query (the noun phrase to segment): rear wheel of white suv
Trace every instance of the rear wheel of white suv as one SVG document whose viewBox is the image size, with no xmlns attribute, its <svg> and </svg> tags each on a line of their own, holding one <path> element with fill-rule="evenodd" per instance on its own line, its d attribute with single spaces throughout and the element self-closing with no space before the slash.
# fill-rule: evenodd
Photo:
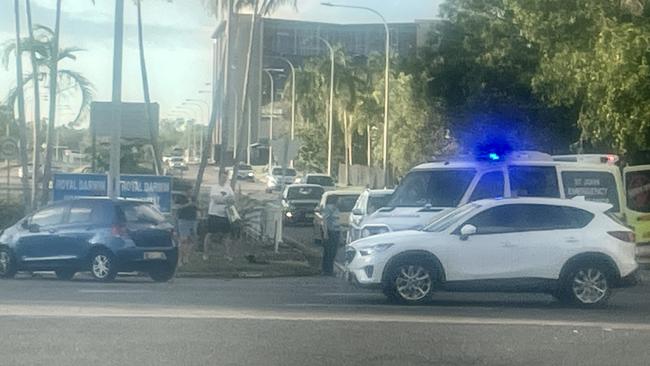
<svg viewBox="0 0 650 366">
<path fill-rule="evenodd" d="M 562 301 L 572 303 L 579 306 L 588 307 L 600 306 L 604 305 L 610 296 L 612 291 L 611 287 L 612 281 L 612 270 L 606 264 L 595 263 L 593 264 L 586 263 L 574 265 L 570 270 L 565 278 L 557 296 Z"/>
<path fill-rule="evenodd" d="M 392 301 L 396 301 L 401 303 L 414 305 L 426 303 L 430 300 L 438 281 L 437 271 L 434 265 L 429 261 L 414 258 L 412 259 L 406 258 L 390 266 L 390 268 L 383 286 L 383 293 Z"/>
</svg>

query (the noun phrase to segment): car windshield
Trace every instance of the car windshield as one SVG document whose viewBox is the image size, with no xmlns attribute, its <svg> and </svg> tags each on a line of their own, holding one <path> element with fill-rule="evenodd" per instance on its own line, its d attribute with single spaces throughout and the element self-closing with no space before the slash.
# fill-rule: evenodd
<svg viewBox="0 0 650 366">
<path fill-rule="evenodd" d="M 296 176 L 297 173 L 295 169 L 289 168 L 284 169 L 282 168 L 274 168 L 272 171 L 272 175 L 277 176 L 283 176 L 283 171 L 285 172 L 284 176 L 288 176 L 291 177 Z"/>
<path fill-rule="evenodd" d="M 456 207 L 465 193 L 469 185 L 476 173 L 474 169 L 436 169 L 430 170 L 413 171 L 406 176 L 397 188 L 387 206 L 398 207 L 420 207 L 428 204 L 434 207 Z"/>
<path fill-rule="evenodd" d="M 379 195 L 375 196 L 371 196 L 368 198 L 367 209 L 367 214 L 371 214 L 375 212 L 377 210 L 383 207 L 387 206 L 391 198 L 391 195 Z"/>
<path fill-rule="evenodd" d="M 321 187 L 289 187 L 287 193 L 287 199 L 292 200 L 320 200 L 321 197 L 324 191 Z"/>
<path fill-rule="evenodd" d="M 480 208 L 481 206 L 477 204 L 468 204 L 463 206 L 462 206 L 435 220 L 431 223 L 423 228 L 422 231 L 435 232 L 439 232 L 443 231 L 447 229 L 469 215 L 472 212 Z"/>
<path fill-rule="evenodd" d="M 252 170 L 252 167 L 249 165 L 239 165 L 238 168 L 240 170 Z"/>
<path fill-rule="evenodd" d="M 358 199 L 358 195 L 352 196 L 354 195 L 341 195 L 343 196 L 338 196 L 336 203 L 338 210 L 343 213 L 351 212 L 356 203 L 357 199 Z"/>
<path fill-rule="evenodd" d="M 305 183 L 310 184 L 314 184 L 329 187 L 334 186 L 334 182 L 332 178 L 327 176 L 308 176 Z"/>
</svg>

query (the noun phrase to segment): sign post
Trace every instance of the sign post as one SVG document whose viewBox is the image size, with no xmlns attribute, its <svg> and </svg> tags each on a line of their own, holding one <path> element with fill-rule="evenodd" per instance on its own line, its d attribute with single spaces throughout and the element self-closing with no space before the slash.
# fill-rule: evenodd
<svg viewBox="0 0 650 366">
<path fill-rule="evenodd" d="M 152 202 L 162 213 L 171 213 L 172 197 L 172 178 L 168 176 L 142 175 L 120 175 L 120 197 L 125 198 L 129 198 Z M 107 196 L 109 184 L 108 176 L 102 174 L 78 174 L 60 173 L 54 175 L 53 200 L 56 201 L 81 197 L 100 197 Z"/>
<path fill-rule="evenodd" d="M 10 160 L 16 159 L 18 154 L 18 146 L 17 142 L 13 139 L 9 137 L 0 138 L 0 157 L 6 161 L 6 169 L 7 173 L 6 178 L 6 187 L 7 185 L 6 198 L 8 202 L 10 199 L 10 182 L 11 178 L 10 171 Z M 28 174 L 27 172 L 23 172 L 23 174 Z"/>
</svg>

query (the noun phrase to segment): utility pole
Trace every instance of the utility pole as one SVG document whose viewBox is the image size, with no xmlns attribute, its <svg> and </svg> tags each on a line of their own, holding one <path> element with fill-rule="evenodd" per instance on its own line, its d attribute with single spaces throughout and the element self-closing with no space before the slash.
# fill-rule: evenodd
<svg viewBox="0 0 650 366">
<path fill-rule="evenodd" d="M 121 99 L 122 77 L 123 32 L 124 12 L 124 0 L 116 0 L 114 32 L 113 76 L 112 93 L 113 114 L 112 118 L 113 126 L 111 133 L 110 162 L 109 171 L 108 195 L 111 199 L 115 199 L 120 196 L 120 165 L 121 143 Z"/>
</svg>

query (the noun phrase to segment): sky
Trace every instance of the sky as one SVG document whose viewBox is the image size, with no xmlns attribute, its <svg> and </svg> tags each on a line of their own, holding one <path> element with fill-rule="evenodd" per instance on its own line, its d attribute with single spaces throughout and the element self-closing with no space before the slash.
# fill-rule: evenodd
<svg viewBox="0 0 650 366">
<path fill-rule="evenodd" d="M 211 44 L 210 37 L 216 25 L 216 20 L 203 5 L 204 0 L 143 0 L 142 5 L 144 28 L 145 48 L 152 100 L 161 104 L 161 117 L 168 116 L 170 110 L 188 98 L 207 99 L 207 94 L 199 94 L 198 90 L 207 89 L 211 76 Z M 83 48 L 76 60 L 62 62 L 60 67 L 80 72 L 95 85 L 95 101 L 110 101 L 112 86 L 113 21 L 115 1 L 110 0 L 96 0 L 94 6 L 91 0 L 64 0 L 63 5 L 61 27 L 61 47 L 77 46 Z M 122 101 L 143 101 L 137 42 L 136 10 L 132 0 L 125 0 L 125 17 Z M 320 0 L 298 0 L 297 9 L 289 6 L 280 8 L 270 16 L 274 18 L 341 23 L 358 23 L 377 22 L 376 16 L 368 12 L 356 10 L 320 6 Z M 408 22 L 417 19 L 427 19 L 437 17 L 439 0 L 338 0 L 337 3 L 372 7 L 382 13 L 389 22 Z M 13 0 L 0 0 L 0 46 L 15 39 L 15 29 Z M 55 15 L 54 11 L 56 0 L 31 0 L 34 23 L 53 27 Z M 67 123 L 74 118 L 74 110 L 78 109 L 79 96 L 73 93 L 59 100 L 59 124 Z M 7 70 L 0 66 L 0 100 L 4 100 L 9 89 L 15 86 L 15 64 L 12 59 Z M 27 36 L 26 21 L 23 8 L 21 12 L 21 36 Z M 31 70 L 29 59 L 25 56 L 23 63 L 25 74 Z M 195 117 L 201 120 L 206 118 L 196 107 Z M 26 96 L 28 105 L 27 118 L 31 118 L 30 97 Z M 24 8 L 24 0 L 19 1 Z"/>
</svg>

